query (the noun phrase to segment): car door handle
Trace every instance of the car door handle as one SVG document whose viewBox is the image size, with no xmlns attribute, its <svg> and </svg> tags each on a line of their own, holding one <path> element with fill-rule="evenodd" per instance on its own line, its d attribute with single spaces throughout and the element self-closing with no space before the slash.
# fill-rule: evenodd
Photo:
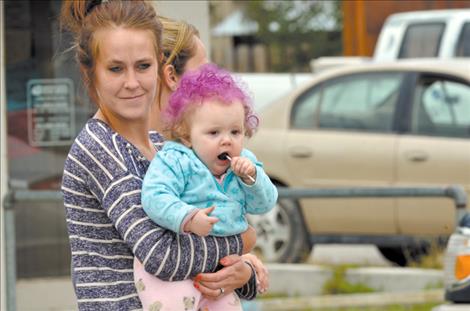
<svg viewBox="0 0 470 311">
<path fill-rule="evenodd" d="M 408 151 L 410 152 L 406 152 L 405 155 L 408 160 L 412 162 L 424 162 L 428 160 L 428 156 L 425 152 L 421 151 Z"/>
<path fill-rule="evenodd" d="M 308 158 L 312 156 L 313 154 L 313 153 L 310 148 L 305 147 L 301 146 L 298 146 L 290 148 L 289 152 L 292 157 L 299 158 Z"/>
</svg>

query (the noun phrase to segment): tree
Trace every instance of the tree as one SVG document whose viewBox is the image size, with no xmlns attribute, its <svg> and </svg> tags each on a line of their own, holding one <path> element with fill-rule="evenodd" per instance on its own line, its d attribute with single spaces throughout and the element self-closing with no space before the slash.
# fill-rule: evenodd
<svg viewBox="0 0 470 311">
<path fill-rule="evenodd" d="M 281 1 L 263 0 L 259 1 L 244 1 L 243 6 L 246 17 L 258 23 L 258 31 L 256 35 L 257 40 L 263 43 L 268 47 L 272 71 L 310 71 L 309 64 L 311 59 L 323 56 L 340 55 L 342 50 L 341 39 L 342 18 L 340 7 L 340 1 L 336 0 L 326 1 L 307 1 L 303 0 Z"/>
</svg>

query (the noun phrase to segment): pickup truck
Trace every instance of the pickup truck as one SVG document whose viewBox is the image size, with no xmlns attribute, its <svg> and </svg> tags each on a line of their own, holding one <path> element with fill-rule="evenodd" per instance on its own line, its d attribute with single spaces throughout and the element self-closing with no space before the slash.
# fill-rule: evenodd
<svg viewBox="0 0 470 311">
<path fill-rule="evenodd" d="M 418 11 L 392 14 L 386 20 L 383 26 L 376 45 L 373 57 L 373 61 L 387 61 L 405 58 L 427 58 L 432 57 L 441 58 L 470 57 L 470 9 L 453 9 L 446 10 Z"/>
<path fill-rule="evenodd" d="M 371 62 L 381 62 L 409 58 L 438 58 L 442 59 L 470 57 L 470 9 L 451 9 L 445 10 L 416 11 L 391 14 L 385 21 L 378 38 L 374 52 L 373 57 L 321 57 L 311 61 L 312 72 L 318 72 L 333 67 Z"/>
</svg>

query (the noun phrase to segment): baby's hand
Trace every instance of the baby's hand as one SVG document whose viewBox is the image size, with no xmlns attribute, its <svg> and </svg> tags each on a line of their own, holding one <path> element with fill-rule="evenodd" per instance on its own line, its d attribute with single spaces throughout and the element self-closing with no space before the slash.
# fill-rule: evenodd
<svg viewBox="0 0 470 311">
<path fill-rule="evenodd" d="M 237 176 L 239 176 L 243 181 L 245 183 L 250 185 L 254 183 L 254 180 L 256 180 L 256 170 L 255 166 L 248 158 L 242 157 L 233 157 L 231 163 L 231 168 Z M 253 179 L 252 181 L 248 176 L 251 176 Z"/>
<path fill-rule="evenodd" d="M 207 236 L 212 229 L 213 225 L 219 221 L 219 219 L 215 217 L 207 216 L 214 210 L 215 206 L 212 207 L 201 209 L 184 225 L 184 230 L 194 233 L 200 236 Z"/>
</svg>

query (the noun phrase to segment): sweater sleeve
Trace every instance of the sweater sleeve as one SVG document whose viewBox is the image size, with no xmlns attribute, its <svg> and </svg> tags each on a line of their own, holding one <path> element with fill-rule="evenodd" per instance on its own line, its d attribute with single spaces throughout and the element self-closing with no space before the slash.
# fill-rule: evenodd
<svg viewBox="0 0 470 311">
<path fill-rule="evenodd" d="M 263 168 L 263 164 L 257 160 L 254 154 L 248 150 L 244 149 L 241 155 L 248 158 L 255 164 L 256 170 L 256 180 L 254 184 L 250 185 L 244 183 L 240 179 L 239 182 L 244 190 L 246 203 L 245 207 L 248 214 L 262 214 L 271 210 L 277 201 L 278 195 L 277 189 L 271 181 L 269 177 L 265 172 Z"/>
<path fill-rule="evenodd" d="M 100 204 L 110 222 L 126 245 L 139 260 L 145 265 L 145 270 L 163 280 L 181 280 L 192 277 L 201 272 L 214 272 L 220 259 L 231 254 L 241 254 L 243 245 L 240 235 L 228 237 L 201 237 L 191 234 L 179 235 L 156 225 L 145 213 L 141 205 L 141 197 L 142 179 L 131 172 L 123 159 L 122 152 L 117 149 L 109 134 L 102 131 L 98 128 L 87 127 L 86 133 L 78 137 L 71 150 L 68 162 L 85 187 Z M 72 180 L 68 186 L 72 192 L 78 183 Z M 125 247 L 118 243 L 115 247 Z"/>
<path fill-rule="evenodd" d="M 190 165 L 185 165 L 189 160 L 185 155 L 172 149 L 170 150 L 159 151 L 151 163 L 144 179 L 142 191 L 142 205 L 144 210 L 150 218 L 159 225 L 178 233 L 181 233 L 182 222 L 197 208 L 187 203 L 180 199 L 185 187 L 185 176 L 190 173 Z"/>
<path fill-rule="evenodd" d="M 252 273 L 250 278 L 248 282 L 241 288 L 235 290 L 238 295 L 242 298 L 248 300 L 250 300 L 255 299 L 258 292 L 257 287 L 258 284 L 257 277 L 254 267 L 251 264 L 247 263 L 250 266 Z"/>
</svg>

